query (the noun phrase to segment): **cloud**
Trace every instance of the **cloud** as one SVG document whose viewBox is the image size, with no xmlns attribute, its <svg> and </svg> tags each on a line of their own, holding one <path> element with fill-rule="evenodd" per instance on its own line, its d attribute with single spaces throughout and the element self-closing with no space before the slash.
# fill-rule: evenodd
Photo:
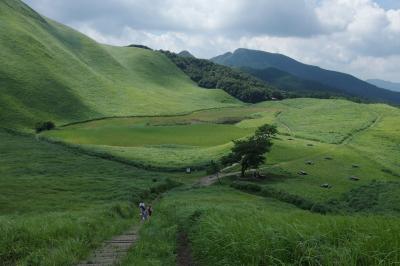
<svg viewBox="0 0 400 266">
<path fill-rule="evenodd" d="M 126 45 L 132 43 L 144 44 L 157 49 L 166 49 L 174 51 L 189 50 L 197 56 L 207 58 L 240 47 L 250 48 L 282 53 L 304 62 L 340 71 L 348 72 L 362 78 L 377 77 L 399 81 L 400 57 L 400 11 L 392 0 L 356 0 L 217 0 L 118 0 L 24 0 L 40 12 L 77 29 L 100 42 L 118 45 Z"/>
</svg>

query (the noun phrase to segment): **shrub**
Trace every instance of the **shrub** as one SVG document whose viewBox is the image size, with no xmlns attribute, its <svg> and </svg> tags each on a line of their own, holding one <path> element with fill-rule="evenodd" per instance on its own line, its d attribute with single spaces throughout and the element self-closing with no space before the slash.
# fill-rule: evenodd
<svg viewBox="0 0 400 266">
<path fill-rule="evenodd" d="M 35 125 L 35 129 L 36 133 L 39 133 L 43 131 L 50 130 L 54 129 L 55 128 L 55 124 L 51 121 L 46 121 L 48 122 L 40 122 Z"/>
</svg>

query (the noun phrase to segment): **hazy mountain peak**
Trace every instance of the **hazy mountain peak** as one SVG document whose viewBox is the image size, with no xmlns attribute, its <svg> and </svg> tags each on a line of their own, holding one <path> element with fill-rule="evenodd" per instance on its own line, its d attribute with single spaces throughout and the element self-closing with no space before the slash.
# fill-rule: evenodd
<svg viewBox="0 0 400 266">
<path fill-rule="evenodd" d="M 196 57 L 189 52 L 190 51 L 184 50 L 179 53 L 177 54 L 182 57 L 194 58 Z"/>
<path fill-rule="evenodd" d="M 400 92 L 400 83 L 393 82 L 379 79 L 368 79 L 367 82 L 381 88 L 393 91 Z"/>
</svg>

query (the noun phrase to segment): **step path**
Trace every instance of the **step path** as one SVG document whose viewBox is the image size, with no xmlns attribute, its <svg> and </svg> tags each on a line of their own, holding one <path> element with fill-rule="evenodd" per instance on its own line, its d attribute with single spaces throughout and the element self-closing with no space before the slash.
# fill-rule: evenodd
<svg viewBox="0 0 400 266">
<path fill-rule="evenodd" d="M 110 266 L 117 265 L 127 254 L 130 248 L 134 245 L 138 238 L 138 227 L 135 227 L 121 235 L 115 237 L 110 240 L 105 242 L 102 247 L 98 249 L 87 259 L 76 265 L 78 266 Z"/>
<path fill-rule="evenodd" d="M 110 240 L 105 242 L 102 247 L 94 251 L 94 252 L 89 258 L 84 260 L 77 264 L 77 266 L 111 266 L 118 265 L 121 261 L 127 254 L 130 248 L 133 247 L 138 239 L 138 233 L 140 225 L 135 227 L 123 234 L 115 237 Z M 199 180 L 195 185 L 204 187 L 205 186 L 209 186 L 217 182 L 219 178 L 227 177 L 228 176 L 235 175 L 238 173 L 228 173 L 226 174 L 220 174 L 218 177 L 215 175 L 206 176 L 199 179 Z M 154 201 L 156 201 L 160 198 L 158 198 Z"/>
</svg>

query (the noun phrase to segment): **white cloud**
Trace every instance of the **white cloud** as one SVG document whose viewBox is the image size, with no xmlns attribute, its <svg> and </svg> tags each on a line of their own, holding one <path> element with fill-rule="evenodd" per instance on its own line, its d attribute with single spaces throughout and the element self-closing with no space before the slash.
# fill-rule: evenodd
<svg viewBox="0 0 400 266">
<path fill-rule="evenodd" d="M 76 28 L 100 42 L 118 45 L 126 45 L 132 43 L 142 44 L 158 49 L 165 49 L 176 51 L 186 49 L 201 57 L 209 57 L 241 47 L 250 48 L 282 53 L 304 62 L 340 71 L 348 72 L 362 78 L 379 77 L 400 82 L 400 10 L 382 8 L 373 0 L 235 0 L 150 0 L 24 0 L 39 11 L 50 17 Z"/>
</svg>

